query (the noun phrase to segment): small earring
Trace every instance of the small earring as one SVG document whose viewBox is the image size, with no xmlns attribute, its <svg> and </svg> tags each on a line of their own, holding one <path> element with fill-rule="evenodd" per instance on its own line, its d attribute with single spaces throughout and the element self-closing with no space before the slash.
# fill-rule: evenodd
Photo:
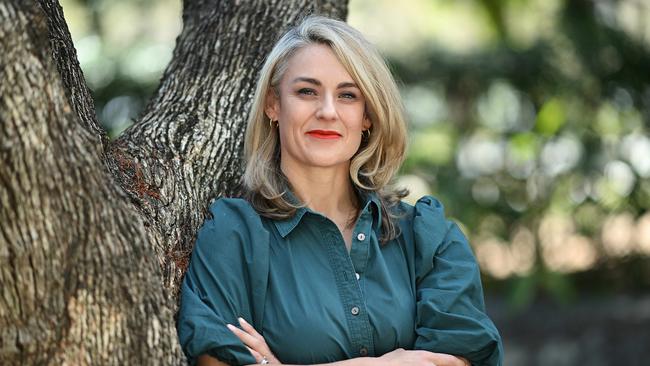
<svg viewBox="0 0 650 366">
<path fill-rule="evenodd" d="M 370 130 L 368 129 L 364 130 L 362 130 L 362 138 L 368 139 L 370 136 Z"/>
<path fill-rule="evenodd" d="M 277 126 L 277 124 L 275 125 L 273 124 L 274 120 L 273 122 L 272 118 L 269 118 L 269 124 L 270 128 L 275 128 L 273 127 Z"/>
</svg>

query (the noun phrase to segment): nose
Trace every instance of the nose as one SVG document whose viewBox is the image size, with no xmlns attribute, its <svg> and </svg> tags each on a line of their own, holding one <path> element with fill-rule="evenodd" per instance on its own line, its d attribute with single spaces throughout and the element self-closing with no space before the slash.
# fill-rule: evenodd
<svg viewBox="0 0 650 366">
<path fill-rule="evenodd" d="M 337 114 L 335 106 L 335 102 L 333 97 L 327 94 L 322 100 L 316 113 L 316 117 L 320 119 L 331 120 L 336 119 Z"/>
</svg>

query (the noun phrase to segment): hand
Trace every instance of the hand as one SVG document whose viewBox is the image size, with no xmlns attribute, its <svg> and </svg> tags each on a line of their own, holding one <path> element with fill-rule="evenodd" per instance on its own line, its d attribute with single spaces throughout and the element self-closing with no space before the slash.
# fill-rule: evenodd
<svg viewBox="0 0 650 366">
<path fill-rule="evenodd" d="M 466 366 L 470 364 L 463 358 L 441 353 L 437 353 L 421 350 L 405 350 L 400 348 L 379 357 L 379 361 L 383 361 L 382 364 L 389 365 L 420 366 Z"/>
<path fill-rule="evenodd" d="M 240 329 L 233 325 L 227 323 L 227 326 L 247 347 L 250 352 L 255 358 L 257 363 L 261 363 L 264 357 L 269 361 L 269 364 L 281 364 L 281 362 L 275 357 L 266 343 L 265 339 L 247 322 L 242 318 L 238 318 L 239 323 L 243 329 Z"/>
<path fill-rule="evenodd" d="M 472 366 L 465 358 L 443 353 L 432 353 L 435 358 L 435 364 L 438 366 Z"/>
</svg>

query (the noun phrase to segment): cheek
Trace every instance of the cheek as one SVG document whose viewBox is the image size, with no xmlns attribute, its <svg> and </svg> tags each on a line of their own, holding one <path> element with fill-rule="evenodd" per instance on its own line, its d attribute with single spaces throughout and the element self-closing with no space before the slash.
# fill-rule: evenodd
<svg viewBox="0 0 650 366">
<path fill-rule="evenodd" d="M 300 132 L 297 126 L 291 124 L 288 120 L 284 120 L 282 127 L 279 131 L 279 140 L 281 149 L 290 152 L 296 152 L 300 150 L 301 142 L 300 137 Z"/>
<path fill-rule="evenodd" d="M 281 126 L 279 131 L 281 143 L 290 143 L 299 128 L 299 111 L 296 110 L 296 108 L 284 108 L 281 112 L 279 116 L 279 123 Z"/>
<path fill-rule="evenodd" d="M 355 136 L 355 138 L 360 140 L 361 138 L 362 131 L 364 130 L 364 124 L 362 119 L 358 119 L 353 122 L 355 123 L 349 123 L 347 126 L 347 130 L 349 134 Z"/>
<path fill-rule="evenodd" d="M 313 103 L 307 101 L 301 100 L 298 98 L 290 95 L 283 99 L 282 107 L 280 110 L 280 116 L 288 122 L 294 121 L 298 121 L 304 118 L 312 113 L 314 108 Z"/>
<path fill-rule="evenodd" d="M 350 129 L 359 130 L 363 129 L 365 109 L 362 103 L 358 105 L 353 105 L 347 106 L 341 110 L 341 114 L 345 116 L 344 119 L 349 122 L 348 128 Z"/>
<path fill-rule="evenodd" d="M 287 126 L 283 126 L 279 131 L 279 138 L 280 146 L 282 149 L 286 149 L 288 147 L 292 145 L 292 139 L 288 129 Z"/>
<path fill-rule="evenodd" d="M 361 144 L 361 135 L 359 131 L 359 135 L 355 133 L 354 135 L 350 136 L 350 143 L 349 141 L 350 149 L 354 152 L 356 152 L 359 148 Z"/>
</svg>

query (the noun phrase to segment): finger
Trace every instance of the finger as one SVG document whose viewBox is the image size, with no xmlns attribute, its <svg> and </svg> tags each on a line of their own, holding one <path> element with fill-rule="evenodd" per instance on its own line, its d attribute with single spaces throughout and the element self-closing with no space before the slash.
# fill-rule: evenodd
<svg viewBox="0 0 650 366">
<path fill-rule="evenodd" d="M 242 328 L 243 329 L 248 333 L 254 337 L 255 337 L 259 339 L 263 339 L 263 337 L 257 332 L 253 326 L 249 324 L 246 320 L 239 316 L 238 320 Z"/>
<path fill-rule="evenodd" d="M 259 340 L 246 332 L 242 330 L 231 324 L 227 324 L 228 329 L 232 331 L 245 345 L 257 350 L 258 349 L 259 349 L 260 344 Z M 262 351 L 264 350 L 259 350 Z"/>
<path fill-rule="evenodd" d="M 256 360 L 257 363 L 260 363 L 264 357 L 262 354 L 251 348 L 247 346 L 247 348 L 249 351 L 253 356 Z"/>
</svg>

